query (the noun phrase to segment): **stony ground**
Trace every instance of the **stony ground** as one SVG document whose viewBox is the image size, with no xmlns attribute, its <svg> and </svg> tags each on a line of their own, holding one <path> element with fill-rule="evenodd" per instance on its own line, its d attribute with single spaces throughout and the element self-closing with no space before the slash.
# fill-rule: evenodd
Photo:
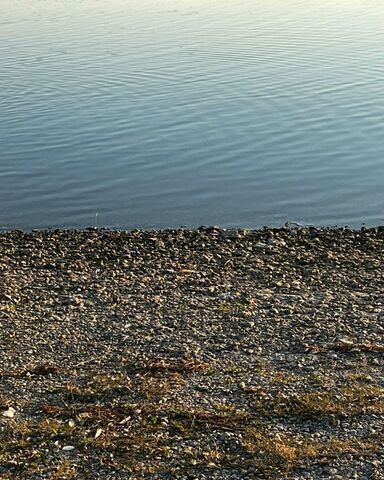
<svg viewBox="0 0 384 480">
<path fill-rule="evenodd" d="M 216 228 L 154 232 L 93 230 L 84 231 L 10 232 L 0 234 L 0 479 L 9 479 L 303 479 L 384 479 L 384 306 L 384 227 L 365 230 L 297 228 L 229 231 Z"/>
</svg>

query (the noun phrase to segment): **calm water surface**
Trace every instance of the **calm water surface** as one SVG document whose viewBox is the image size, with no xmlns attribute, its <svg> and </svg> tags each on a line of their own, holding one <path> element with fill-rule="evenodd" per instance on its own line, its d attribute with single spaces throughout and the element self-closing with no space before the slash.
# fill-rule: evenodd
<svg viewBox="0 0 384 480">
<path fill-rule="evenodd" d="M 185 225 L 261 226 L 280 225 L 288 220 L 307 224 L 360 226 L 384 224 L 384 1 L 372 0 L 56 0 L 0 0 L 0 229 L 23 228 L 104 226 L 124 228 L 154 228 Z"/>
</svg>

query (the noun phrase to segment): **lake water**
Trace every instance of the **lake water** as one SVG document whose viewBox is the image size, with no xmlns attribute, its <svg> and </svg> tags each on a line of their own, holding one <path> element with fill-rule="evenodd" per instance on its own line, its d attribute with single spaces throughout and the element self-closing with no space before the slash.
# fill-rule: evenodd
<svg viewBox="0 0 384 480">
<path fill-rule="evenodd" d="M 23 228 L 104 226 L 130 229 L 209 225 L 256 227 L 266 225 L 281 225 L 287 221 L 319 225 L 384 225 L 384 1 L 372 0 L 0 0 L 0 229 Z"/>
</svg>

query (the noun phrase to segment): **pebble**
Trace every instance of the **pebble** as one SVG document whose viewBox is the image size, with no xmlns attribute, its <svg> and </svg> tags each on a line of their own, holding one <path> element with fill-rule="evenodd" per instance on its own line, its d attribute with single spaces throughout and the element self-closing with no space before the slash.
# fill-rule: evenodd
<svg viewBox="0 0 384 480">
<path fill-rule="evenodd" d="M 368 229 L 362 232 L 345 229 L 286 228 L 245 231 L 215 229 L 120 232 L 105 230 L 77 231 L 5 232 L 0 234 L 0 305 L 3 325 L 0 331 L 2 390 L 2 416 L 16 419 L 0 422 L 0 430 L 23 420 L 9 404 L 22 405 L 29 422 L 45 420 L 42 406 L 55 407 L 73 402 L 85 416 L 55 418 L 71 435 L 46 456 L 40 443 L 31 446 L 52 466 L 58 463 L 51 455 L 75 451 L 82 457 L 81 471 L 87 478 L 126 479 L 130 473 L 119 471 L 120 451 L 100 461 L 99 450 L 92 445 L 83 448 L 75 436 L 85 427 L 90 443 L 102 434 L 96 446 L 115 432 L 111 446 L 147 421 L 155 426 L 154 435 L 166 435 L 159 442 L 170 443 L 169 450 L 157 450 L 139 460 L 136 468 L 146 468 L 168 451 L 169 456 L 161 468 L 145 478 L 164 480 L 199 479 L 241 480 L 259 478 L 260 451 L 244 452 L 248 434 L 241 415 L 256 417 L 253 426 L 265 430 L 267 438 L 320 443 L 376 440 L 384 429 L 384 419 L 381 411 L 347 413 L 359 400 L 353 397 L 353 388 L 360 395 L 371 391 L 371 398 L 379 398 L 384 385 L 382 319 L 384 229 Z M 287 479 L 366 478 L 383 479 L 383 454 L 370 451 L 369 460 L 352 450 L 326 458 L 328 468 L 320 467 L 316 459 L 304 459 L 288 469 Z M 172 406 L 175 412 L 202 412 L 215 415 L 216 426 L 185 434 L 178 432 L 173 415 L 147 415 L 148 404 L 164 413 Z M 329 411 L 294 415 L 281 413 L 306 399 L 309 394 L 320 400 L 330 395 Z M 127 381 L 112 388 L 92 393 L 100 376 L 109 380 L 122 375 Z M 88 412 L 106 402 L 106 418 L 88 425 Z M 63 394 L 73 384 L 81 389 L 88 384 L 84 398 Z M 232 427 L 219 424 L 224 415 L 239 414 L 238 423 Z M 163 370 L 159 361 L 150 369 L 147 361 L 155 358 L 174 366 L 174 371 Z M 231 456 L 222 463 L 214 455 L 215 450 Z M 267 478 L 285 479 L 286 467 L 278 473 Z M 149 382 L 145 395 L 140 394 L 140 382 Z M 1 472 L 12 477 L 12 461 Z M 342 405 L 345 412 L 332 411 L 332 404 Z M 17 463 L 29 461 L 20 450 Z M 256 408 L 265 405 L 264 417 Z"/>
<path fill-rule="evenodd" d="M 63 447 L 62 450 L 66 452 L 70 452 L 76 449 L 75 448 L 75 447 L 71 445 L 67 445 Z"/>
<path fill-rule="evenodd" d="M 3 417 L 12 418 L 15 416 L 16 411 L 13 407 L 9 407 L 8 409 L 2 412 L 2 415 Z"/>
</svg>

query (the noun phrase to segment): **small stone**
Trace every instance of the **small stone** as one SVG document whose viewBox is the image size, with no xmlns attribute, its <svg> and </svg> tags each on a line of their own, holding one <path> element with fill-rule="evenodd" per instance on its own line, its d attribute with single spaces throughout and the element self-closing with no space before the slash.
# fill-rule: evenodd
<svg viewBox="0 0 384 480">
<path fill-rule="evenodd" d="M 14 408 L 10 407 L 7 410 L 2 412 L 3 417 L 12 418 L 15 416 L 16 410 Z"/>
<path fill-rule="evenodd" d="M 75 447 L 71 445 L 67 445 L 63 447 L 62 450 L 68 452 L 72 451 L 76 448 Z"/>
</svg>

